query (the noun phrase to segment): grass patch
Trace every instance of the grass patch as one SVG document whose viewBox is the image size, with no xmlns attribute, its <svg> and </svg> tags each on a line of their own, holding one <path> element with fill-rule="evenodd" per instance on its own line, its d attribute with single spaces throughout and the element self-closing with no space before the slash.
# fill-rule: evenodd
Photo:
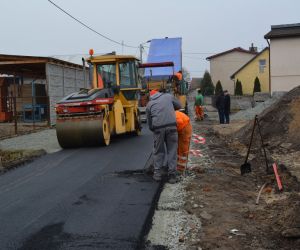
<svg viewBox="0 0 300 250">
<path fill-rule="evenodd" d="M 1 172 L 9 170 L 9 169 L 17 167 L 27 162 L 29 162 L 38 157 L 47 153 L 43 150 L 0 150 L 0 170 Z"/>
</svg>

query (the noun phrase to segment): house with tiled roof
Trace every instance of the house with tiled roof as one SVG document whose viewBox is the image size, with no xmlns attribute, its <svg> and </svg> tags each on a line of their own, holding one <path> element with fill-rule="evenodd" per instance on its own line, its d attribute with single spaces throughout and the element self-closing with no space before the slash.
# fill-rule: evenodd
<svg viewBox="0 0 300 250">
<path fill-rule="evenodd" d="M 267 40 L 270 45 L 270 78 L 271 92 L 288 91 L 295 87 L 300 85 L 300 23 L 294 23 L 296 24 L 272 25 L 271 27 L 271 31 L 264 36 Z"/>
<path fill-rule="evenodd" d="M 249 95 L 253 95 L 254 83 L 255 79 L 257 76 L 259 80 L 261 85 L 261 92 L 269 92 L 269 48 L 267 47 L 264 49 L 245 64 L 235 72 L 231 75 L 231 79 L 236 83 L 238 79 L 242 84 L 243 94 Z"/>
<path fill-rule="evenodd" d="M 231 79 L 230 76 L 255 56 L 257 55 L 256 49 L 252 46 L 249 51 L 240 47 L 235 48 L 210 56 L 206 58 L 210 63 L 210 73 L 213 82 L 215 86 L 217 82 L 220 81 L 224 90 L 228 90 L 230 94 L 234 94 L 234 83 Z"/>
</svg>

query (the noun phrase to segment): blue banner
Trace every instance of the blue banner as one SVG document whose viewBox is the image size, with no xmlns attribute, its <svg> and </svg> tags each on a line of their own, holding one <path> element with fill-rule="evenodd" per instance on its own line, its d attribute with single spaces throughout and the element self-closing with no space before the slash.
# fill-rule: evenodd
<svg viewBox="0 0 300 250">
<path fill-rule="evenodd" d="M 174 73 L 175 73 L 182 69 L 182 38 L 165 38 L 163 39 L 152 39 L 150 45 L 147 61 L 147 63 L 168 62 L 174 62 Z M 173 75 L 173 67 L 160 67 L 158 68 L 146 68 L 144 76 L 148 78 L 152 76 L 153 79 L 165 79 Z"/>
</svg>

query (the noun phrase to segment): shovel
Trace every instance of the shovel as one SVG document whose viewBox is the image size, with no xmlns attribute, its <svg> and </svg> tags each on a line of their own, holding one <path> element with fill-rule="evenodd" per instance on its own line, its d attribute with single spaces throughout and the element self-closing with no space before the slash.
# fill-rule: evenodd
<svg viewBox="0 0 300 250">
<path fill-rule="evenodd" d="M 261 144 L 264 154 L 265 161 L 266 167 L 266 172 L 267 174 L 271 174 L 274 172 L 270 171 L 273 169 L 269 167 L 268 157 L 267 156 L 264 142 L 261 130 L 259 120 L 257 116 L 256 121 L 258 127 L 258 131 L 261 139 Z"/>
<path fill-rule="evenodd" d="M 257 121 L 257 115 L 256 115 L 254 120 L 253 129 L 252 127 L 252 132 L 249 145 L 248 148 L 247 154 L 246 157 L 244 164 L 243 163 L 240 167 L 241 175 L 244 175 L 246 173 L 250 173 L 251 171 L 251 165 L 248 161 L 248 158 L 249 156 L 252 143 L 255 129 Z"/>
</svg>

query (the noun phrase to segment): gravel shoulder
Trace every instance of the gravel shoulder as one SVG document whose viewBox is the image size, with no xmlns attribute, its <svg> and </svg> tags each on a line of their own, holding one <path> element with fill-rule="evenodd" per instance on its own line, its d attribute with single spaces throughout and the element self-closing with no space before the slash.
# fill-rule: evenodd
<svg viewBox="0 0 300 250">
<path fill-rule="evenodd" d="M 15 168 L 31 161 L 47 153 L 52 153 L 62 150 L 58 143 L 55 129 L 47 129 L 32 133 L 18 136 L 6 139 L 0 140 L 0 173 L 3 173 L 10 169 Z"/>
<path fill-rule="evenodd" d="M 47 129 L 37 132 L 28 134 L 15 137 L 2 140 L 0 140 L 0 150 L 23 150 L 27 149 L 34 150 L 43 150 L 47 152 L 48 153 L 53 153 L 61 150 L 61 148 L 58 143 L 56 135 L 56 130 L 54 129 Z"/>
</svg>

